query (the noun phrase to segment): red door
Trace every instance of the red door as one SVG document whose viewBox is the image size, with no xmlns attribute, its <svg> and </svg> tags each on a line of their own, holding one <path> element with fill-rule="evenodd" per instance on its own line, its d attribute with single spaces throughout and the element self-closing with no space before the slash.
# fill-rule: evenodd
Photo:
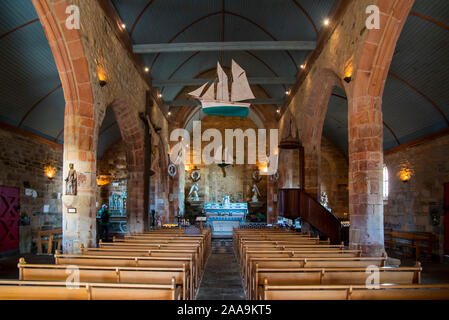
<svg viewBox="0 0 449 320">
<path fill-rule="evenodd" d="M 444 206 L 445 210 L 444 223 L 444 230 L 445 228 L 444 235 L 444 252 L 445 254 L 449 254 L 449 183 L 444 184 Z"/>
<path fill-rule="evenodd" d="M 20 217 L 19 212 L 19 188 L 4 187 L 0 186 L 0 253 L 6 251 L 17 250 L 19 247 L 19 221 Z"/>
</svg>

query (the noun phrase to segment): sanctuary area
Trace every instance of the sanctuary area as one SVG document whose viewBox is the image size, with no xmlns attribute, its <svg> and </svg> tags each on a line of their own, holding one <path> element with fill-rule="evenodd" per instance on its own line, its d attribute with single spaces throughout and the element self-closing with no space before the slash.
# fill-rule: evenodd
<svg viewBox="0 0 449 320">
<path fill-rule="evenodd" d="M 0 300 L 411 300 L 449 300 L 449 4 L 446 0 L 0 0 Z M 181 314 L 210 313 L 212 309 L 196 309 L 182 301 Z"/>
</svg>

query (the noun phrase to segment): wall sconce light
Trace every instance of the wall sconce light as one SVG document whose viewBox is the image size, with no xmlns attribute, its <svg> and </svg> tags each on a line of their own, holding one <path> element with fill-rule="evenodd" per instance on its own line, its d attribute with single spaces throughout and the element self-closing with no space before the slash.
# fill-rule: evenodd
<svg viewBox="0 0 449 320">
<path fill-rule="evenodd" d="M 109 184 L 111 181 L 111 176 L 109 175 L 100 175 L 96 177 L 97 186 L 103 186 Z"/>
<path fill-rule="evenodd" d="M 184 165 L 185 171 L 190 171 L 191 169 L 191 168 L 190 164 L 186 164 Z"/>
<path fill-rule="evenodd" d="M 402 160 L 400 163 L 399 167 L 399 171 L 397 174 L 397 175 L 401 181 L 405 183 L 409 181 L 413 175 L 414 173 L 414 171 L 412 167 L 408 161 L 406 160 Z"/>
<path fill-rule="evenodd" d="M 263 163 L 261 164 L 260 164 L 258 168 L 259 170 L 259 172 L 266 173 L 268 172 L 268 165 L 267 163 Z"/>
<path fill-rule="evenodd" d="M 51 165 L 47 165 L 44 167 L 45 175 L 51 180 L 55 177 L 57 168 Z"/>
<path fill-rule="evenodd" d="M 97 68 L 97 74 L 99 81 L 100 86 L 103 87 L 107 84 L 105 72 L 103 68 L 99 66 Z"/>
<path fill-rule="evenodd" d="M 343 80 L 348 83 L 350 83 L 352 79 L 353 68 L 351 64 L 350 64 L 346 67 L 345 74 Z"/>
<path fill-rule="evenodd" d="M 398 172 L 398 176 L 402 182 L 407 183 L 411 178 L 413 174 L 412 175 L 412 170 L 407 168 L 403 168 Z"/>
</svg>

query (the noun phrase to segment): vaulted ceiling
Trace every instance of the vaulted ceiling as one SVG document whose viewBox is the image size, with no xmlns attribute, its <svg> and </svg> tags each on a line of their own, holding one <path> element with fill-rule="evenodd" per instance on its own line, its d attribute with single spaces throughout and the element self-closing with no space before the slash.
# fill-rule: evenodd
<svg viewBox="0 0 449 320">
<path fill-rule="evenodd" d="M 449 1 L 441 0 L 416 0 L 398 41 L 392 61 L 382 101 L 384 128 L 384 149 L 389 149 L 422 137 L 432 134 L 449 127 L 449 55 Z M 328 105 L 328 111 L 323 130 L 324 134 L 340 148 L 344 153 L 348 154 L 347 103 L 344 91 L 336 87 Z"/>
<path fill-rule="evenodd" d="M 234 41 L 291 40 L 314 41 L 324 19 L 334 4 L 334 0 L 211 0 L 205 1 L 187 0 L 111 0 L 135 44 Z M 445 81 L 449 72 L 449 2 L 445 0 L 416 0 L 397 45 L 383 99 L 384 123 L 384 148 L 388 149 L 449 127 L 449 83 Z M 63 142 L 64 100 L 61 85 L 51 51 L 32 4 L 30 0 L 1 0 L 0 5 L 0 121 L 4 122 L 58 142 Z M 230 52 L 194 52 L 147 54 L 141 55 L 154 80 L 192 79 L 206 71 L 214 68 L 218 59 L 225 66 L 229 66 L 232 57 L 247 71 L 248 77 L 294 77 L 309 51 L 234 51 Z M 335 88 L 329 104 L 323 133 L 347 154 L 347 103 L 343 90 Z M 108 112 L 100 130 L 99 153 L 121 136 L 112 113 Z M 265 85 L 261 88 L 272 98 L 283 99 L 288 85 L 279 84 Z M 183 86 L 161 88 L 164 100 L 169 101 L 178 98 Z"/>
</svg>

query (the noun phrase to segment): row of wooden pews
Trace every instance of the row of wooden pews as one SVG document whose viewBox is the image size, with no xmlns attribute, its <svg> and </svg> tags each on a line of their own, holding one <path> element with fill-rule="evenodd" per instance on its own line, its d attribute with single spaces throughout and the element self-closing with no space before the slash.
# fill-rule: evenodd
<svg viewBox="0 0 449 320">
<path fill-rule="evenodd" d="M 0 281 L 0 300 L 11 299 L 92 300 L 128 299 L 149 300 L 181 300 L 194 299 L 208 257 L 211 251 L 211 229 L 203 229 L 201 234 L 184 234 L 184 229 L 162 229 L 140 234 L 128 235 L 123 239 L 116 239 L 111 243 L 100 243 L 99 248 L 87 248 L 81 247 L 81 254 L 74 255 L 55 252 L 55 265 L 28 264 L 22 257 L 19 261 L 19 281 Z"/>
<path fill-rule="evenodd" d="M 421 285 L 421 266 L 419 262 L 413 267 L 386 267 L 386 256 L 380 257 L 362 257 L 360 250 L 350 250 L 344 247 L 343 243 L 339 245 L 332 244 L 328 241 L 323 241 L 308 234 L 303 234 L 287 230 L 266 228 L 268 229 L 234 229 L 233 242 L 236 257 L 239 263 L 242 277 L 248 299 L 257 300 L 340 300 L 383 299 L 387 300 L 400 299 L 449 299 L 449 284 Z"/>
</svg>

